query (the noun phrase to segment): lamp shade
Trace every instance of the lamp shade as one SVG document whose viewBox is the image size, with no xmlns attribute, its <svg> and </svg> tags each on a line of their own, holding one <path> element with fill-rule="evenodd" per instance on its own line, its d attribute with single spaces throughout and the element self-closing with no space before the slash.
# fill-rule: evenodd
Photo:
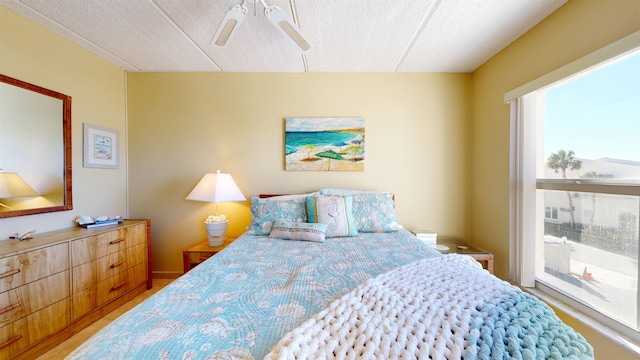
<svg viewBox="0 0 640 360">
<path fill-rule="evenodd" d="M 5 199 L 18 197 L 39 196 L 39 194 L 29 185 L 16 173 L 12 172 L 6 172 L 0 171 L 0 198 Z"/>
<path fill-rule="evenodd" d="M 219 170 L 215 173 L 206 173 L 185 199 L 206 202 L 215 202 L 244 201 L 246 199 L 234 181 L 230 174 L 222 173 Z"/>
</svg>

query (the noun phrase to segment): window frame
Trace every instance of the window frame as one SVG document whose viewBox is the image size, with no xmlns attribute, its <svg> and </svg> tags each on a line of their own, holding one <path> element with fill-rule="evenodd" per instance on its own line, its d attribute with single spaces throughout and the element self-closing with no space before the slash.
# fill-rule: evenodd
<svg viewBox="0 0 640 360">
<path fill-rule="evenodd" d="M 595 328 L 608 337 L 624 346 L 629 348 L 629 339 L 635 346 L 634 351 L 640 352 L 640 333 L 625 325 L 536 280 L 536 266 L 544 267 L 542 245 L 535 241 L 535 234 L 543 232 L 539 225 L 544 223 L 545 213 L 536 209 L 545 209 L 542 196 L 537 196 L 537 189 L 579 192 L 585 192 L 640 196 L 640 184 L 636 181 L 601 179 L 538 179 L 536 172 L 536 159 L 543 158 L 543 154 L 537 153 L 537 127 L 542 124 L 539 118 L 543 113 L 542 100 L 536 96 L 535 92 L 587 70 L 593 69 L 601 64 L 625 55 L 640 48 L 640 30 L 629 35 L 607 46 L 505 94 L 505 103 L 510 104 L 510 207 L 509 231 L 510 241 L 509 272 L 510 280 L 538 295 L 549 297 L 553 302 L 565 305 L 569 313 L 576 309 L 586 319 L 586 323 L 596 324 Z M 637 321 L 640 325 L 640 311 L 637 311 Z M 638 300 L 640 304 L 640 282 L 638 288 Z M 537 121 L 523 121 L 526 117 Z"/>
</svg>

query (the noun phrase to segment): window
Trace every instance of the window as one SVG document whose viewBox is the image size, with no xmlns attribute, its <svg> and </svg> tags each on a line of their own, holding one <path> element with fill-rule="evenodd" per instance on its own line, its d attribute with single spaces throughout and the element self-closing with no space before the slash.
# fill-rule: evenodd
<svg viewBox="0 0 640 360">
<path fill-rule="evenodd" d="M 545 221 L 548 220 L 553 220 L 557 221 L 558 219 L 558 207 L 554 206 L 546 206 L 545 209 Z"/>
<path fill-rule="evenodd" d="M 640 341 L 639 286 L 640 196 L 640 51 L 636 33 L 636 40 L 626 42 L 621 52 L 619 42 L 519 89 L 507 95 L 512 111 L 512 175 L 515 181 L 512 189 L 511 252 L 511 279 L 524 286 L 534 287 L 578 309 L 636 342 Z M 585 62 L 592 62 L 586 69 Z"/>
</svg>

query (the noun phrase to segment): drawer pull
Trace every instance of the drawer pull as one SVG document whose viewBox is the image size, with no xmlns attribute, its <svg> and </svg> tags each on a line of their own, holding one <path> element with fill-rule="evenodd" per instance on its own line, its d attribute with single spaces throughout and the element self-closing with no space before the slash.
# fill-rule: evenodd
<svg viewBox="0 0 640 360">
<path fill-rule="evenodd" d="M 113 291 L 117 290 L 122 287 L 126 285 L 127 284 L 126 280 L 125 282 L 123 282 L 113 286 L 111 289 Z"/>
<path fill-rule="evenodd" d="M 125 260 L 121 260 L 117 262 L 112 264 L 112 265 L 109 266 L 112 268 L 114 268 L 119 266 L 125 263 Z"/>
<path fill-rule="evenodd" d="M 20 269 L 13 269 L 15 270 L 11 270 L 4 273 L 0 274 L 0 279 L 3 278 L 8 277 L 14 275 L 18 273 L 20 273 Z"/>
<path fill-rule="evenodd" d="M 111 245 L 117 244 L 126 240 L 123 238 L 119 239 L 113 240 L 108 243 Z"/>
<path fill-rule="evenodd" d="M 0 314 L 4 314 L 5 313 L 13 310 L 17 308 L 22 306 L 21 303 L 16 303 L 18 304 L 13 304 L 6 307 L 2 309 L 0 309 Z"/>
<path fill-rule="evenodd" d="M 201 262 L 206 260 L 210 258 L 212 256 L 201 256 L 200 259 Z"/>
<path fill-rule="evenodd" d="M 10 345 L 14 343 L 15 342 L 19 341 L 22 337 L 22 335 L 19 335 L 11 339 L 4 342 L 5 343 L 0 344 L 0 349 L 1 349 Z"/>
</svg>

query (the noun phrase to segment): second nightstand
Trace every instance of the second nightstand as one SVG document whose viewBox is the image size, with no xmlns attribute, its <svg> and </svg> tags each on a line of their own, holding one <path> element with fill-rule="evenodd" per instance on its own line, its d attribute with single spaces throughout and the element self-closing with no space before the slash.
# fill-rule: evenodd
<svg viewBox="0 0 640 360">
<path fill-rule="evenodd" d="M 183 261 L 184 273 L 188 272 L 188 271 L 217 253 L 221 251 L 232 242 L 236 239 L 234 238 L 226 238 L 223 245 L 214 247 L 209 246 L 208 240 L 202 241 L 190 247 L 183 250 Z"/>
<path fill-rule="evenodd" d="M 463 241 L 462 240 L 450 237 L 444 237 L 438 236 L 436 244 L 440 246 L 434 246 L 439 252 L 444 254 L 451 253 L 455 253 L 467 255 L 482 263 L 484 268 L 489 271 L 489 273 L 493 274 L 494 268 L 494 256 L 492 252 L 481 249 L 468 244 Z M 447 249 L 445 249 L 441 246 L 447 247 Z"/>
</svg>

